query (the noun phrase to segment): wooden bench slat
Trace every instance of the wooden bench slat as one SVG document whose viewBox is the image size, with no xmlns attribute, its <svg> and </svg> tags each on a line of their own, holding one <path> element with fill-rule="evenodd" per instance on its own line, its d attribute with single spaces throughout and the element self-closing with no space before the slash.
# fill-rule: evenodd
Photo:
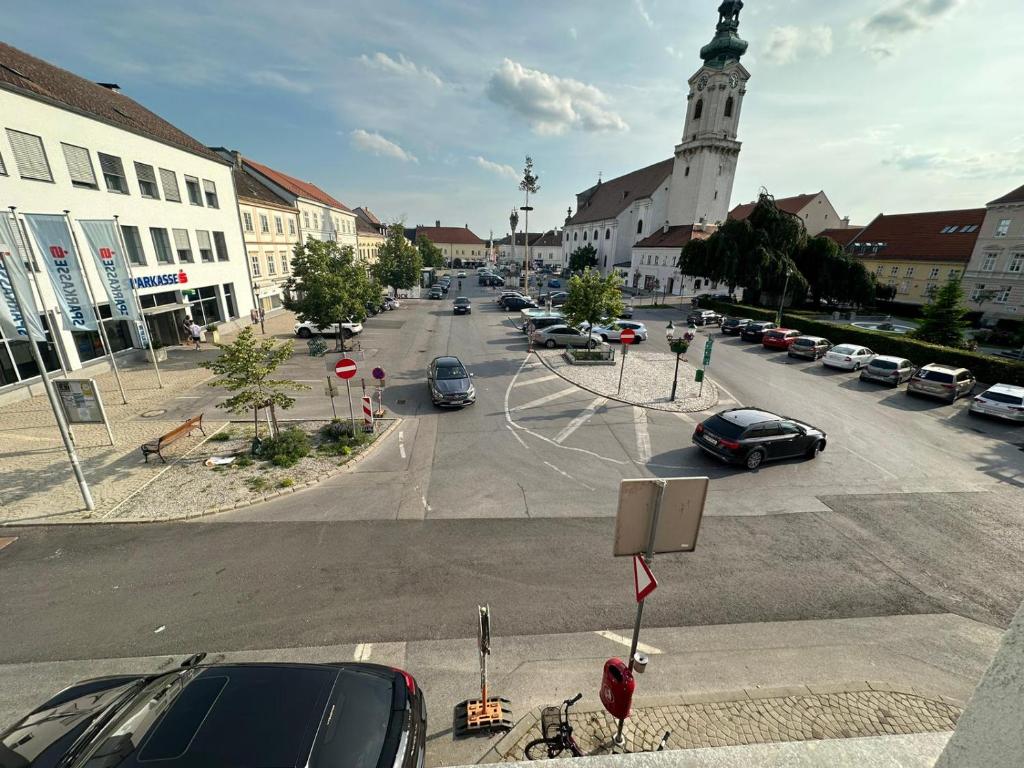
<svg viewBox="0 0 1024 768">
<path fill-rule="evenodd" d="M 149 454 L 156 453 L 165 464 L 167 462 L 162 455 L 162 448 L 172 443 L 185 434 L 190 434 L 195 428 L 199 428 L 205 437 L 205 431 L 202 425 L 203 413 L 198 416 L 190 418 L 180 425 L 169 432 L 148 443 L 143 444 L 141 447 L 146 463 L 148 463 Z"/>
</svg>

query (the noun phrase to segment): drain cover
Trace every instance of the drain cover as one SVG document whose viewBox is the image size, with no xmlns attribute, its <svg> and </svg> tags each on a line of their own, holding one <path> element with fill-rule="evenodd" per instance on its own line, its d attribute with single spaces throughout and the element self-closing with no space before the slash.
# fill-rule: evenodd
<svg viewBox="0 0 1024 768">
<path fill-rule="evenodd" d="M 148 418 L 160 416 L 166 413 L 166 409 L 156 409 L 152 410 L 149 410 L 141 413 L 140 416 Z"/>
</svg>

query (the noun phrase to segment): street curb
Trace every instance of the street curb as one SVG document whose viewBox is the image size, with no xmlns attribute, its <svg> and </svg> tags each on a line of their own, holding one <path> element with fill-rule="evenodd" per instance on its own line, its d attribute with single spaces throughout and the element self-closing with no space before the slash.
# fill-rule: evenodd
<svg viewBox="0 0 1024 768">
<path fill-rule="evenodd" d="M 565 381 L 583 390 L 600 397 L 604 397 L 609 400 L 657 411 L 671 413 L 699 413 L 715 407 L 719 401 L 720 391 L 719 386 L 709 379 L 705 379 L 705 383 L 714 387 L 715 397 L 713 402 L 706 406 L 689 410 L 664 408 L 656 405 L 639 403 L 624 399 L 589 388 L 567 378 L 550 365 L 536 350 L 532 352 L 542 364 Z"/>
<path fill-rule="evenodd" d="M 965 709 L 965 702 L 930 689 L 881 681 L 852 681 L 847 683 L 825 684 L 797 684 L 788 686 L 762 687 L 653 696 L 634 699 L 632 709 L 643 709 L 700 704 L 723 703 L 738 701 L 854 693 L 869 691 L 895 693 L 941 702 L 961 710 Z M 543 705 L 530 710 L 496 743 L 478 760 L 478 764 L 503 762 L 525 734 L 539 722 Z M 574 714 L 585 715 L 604 712 L 604 706 L 589 704 L 572 708 Z"/>
</svg>

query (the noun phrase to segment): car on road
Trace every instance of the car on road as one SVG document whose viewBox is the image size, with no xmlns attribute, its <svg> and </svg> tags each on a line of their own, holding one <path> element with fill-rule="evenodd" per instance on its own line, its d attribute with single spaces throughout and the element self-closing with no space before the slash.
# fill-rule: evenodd
<svg viewBox="0 0 1024 768">
<path fill-rule="evenodd" d="M 401 306 L 398 299 L 387 295 L 384 299 L 384 304 L 387 310 L 393 310 L 398 308 Z"/>
<path fill-rule="evenodd" d="M 548 280 L 548 288 L 561 288 L 561 281 L 556 278 Z"/>
<path fill-rule="evenodd" d="M 860 371 L 860 381 L 872 381 L 890 384 L 894 387 L 910 379 L 916 369 L 911 361 L 904 358 L 893 356 L 876 355 L 872 361 Z"/>
<path fill-rule="evenodd" d="M 869 348 L 851 344 L 840 344 L 835 346 L 821 358 L 823 365 L 840 369 L 857 371 L 869 364 L 874 359 L 875 355 Z"/>
<path fill-rule="evenodd" d="M 440 286 L 434 285 L 436 286 L 431 287 L 428 293 L 427 298 L 433 300 L 441 300 L 444 296 L 445 292 Z"/>
<path fill-rule="evenodd" d="M 527 335 L 531 334 L 533 331 L 557 325 L 562 325 L 566 324 L 566 318 L 560 313 L 557 314 L 533 316 L 526 318 L 520 329 Z"/>
<path fill-rule="evenodd" d="M 722 320 L 720 327 L 721 333 L 727 335 L 740 335 L 743 329 L 755 320 L 749 318 L 727 317 Z"/>
<path fill-rule="evenodd" d="M 546 304 L 550 300 L 551 306 L 563 306 L 568 298 L 568 292 L 561 292 L 545 293 L 538 295 L 538 301 L 542 304 Z"/>
<path fill-rule="evenodd" d="M 453 303 L 453 314 L 470 314 L 472 310 L 470 300 L 466 297 L 457 297 Z"/>
<path fill-rule="evenodd" d="M 239 663 L 201 664 L 205 654 L 196 654 L 179 667 L 147 674 L 125 674 L 85 679 L 63 689 L 0 734 L 0 764 L 7 766 L 210 766 L 377 766 L 417 768 L 424 760 L 427 719 L 424 697 L 413 676 L 401 670 L 370 663 Z"/>
<path fill-rule="evenodd" d="M 790 347 L 800 335 L 798 330 L 783 328 L 776 328 L 770 330 L 763 334 L 762 339 L 762 346 L 767 349 L 780 350 L 788 350 Z"/>
<path fill-rule="evenodd" d="M 546 328 L 535 330 L 530 336 L 532 343 L 550 348 L 560 346 L 587 347 L 593 349 L 601 342 L 596 336 L 591 339 L 585 330 L 574 328 L 564 324 L 560 325 L 553 325 Z"/>
<path fill-rule="evenodd" d="M 339 327 L 338 323 L 332 324 L 329 328 L 324 329 L 308 321 L 294 323 L 294 332 L 297 337 L 304 339 L 308 339 L 315 335 L 338 335 Z M 343 338 L 349 338 L 362 332 L 363 328 L 362 324 L 358 322 L 341 323 L 341 332 Z"/>
<path fill-rule="evenodd" d="M 1024 422 L 1024 387 L 997 383 L 979 395 L 974 397 L 970 406 L 970 413 L 997 417 L 1019 423 Z"/>
<path fill-rule="evenodd" d="M 482 273 L 478 275 L 478 285 L 485 286 L 504 286 L 505 283 L 503 278 L 497 275 L 489 273 Z"/>
<path fill-rule="evenodd" d="M 687 317 L 687 322 L 698 326 L 711 325 L 719 325 L 723 319 L 720 314 L 712 310 L 701 310 L 697 309 L 690 312 Z"/>
<path fill-rule="evenodd" d="M 635 321 L 617 320 L 610 323 L 595 325 L 593 329 L 593 337 L 599 337 L 603 342 L 616 341 L 620 341 L 621 332 L 627 328 L 633 330 L 635 335 L 635 343 L 639 343 L 648 340 L 648 329 L 644 323 Z M 583 322 L 580 329 L 586 332 L 588 324 Z"/>
<path fill-rule="evenodd" d="M 971 393 L 976 383 L 976 379 L 970 371 L 964 368 L 957 368 L 939 364 L 927 364 L 918 369 L 908 381 L 907 394 L 912 395 L 920 394 L 947 400 L 952 404 L 958 398 Z"/>
<path fill-rule="evenodd" d="M 462 279 L 466 278 L 467 275 L 465 271 L 459 271 L 457 274 L 457 278 Z"/>
<path fill-rule="evenodd" d="M 534 300 L 528 297 L 519 295 L 520 296 L 509 296 L 502 302 L 502 306 L 507 310 L 516 311 L 526 308 L 536 308 L 538 305 Z"/>
<path fill-rule="evenodd" d="M 819 359 L 832 348 L 832 344 L 826 339 L 822 337 L 812 336 L 799 336 L 792 341 L 787 351 L 788 357 L 800 357 L 815 360 Z"/>
<path fill-rule="evenodd" d="M 763 337 L 764 333 L 777 327 L 775 323 L 764 321 L 752 321 L 742 328 L 740 335 L 743 340 L 761 342 Z"/>
<path fill-rule="evenodd" d="M 751 470 L 757 469 L 766 461 L 802 456 L 813 459 L 827 446 L 827 436 L 824 431 L 801 421 L 754 408 L 735 408 L 721 411 L 697 425 L 692 437 L 692 442 L 709 454 L 723 461 L 742 465 Z"/>
<path fill-rule="evenodd" d="M 624 304 L 622 310 L 618 314 L 618 318 L 625 319 L 632 319 L 634 315 L 634 307 L 628 304 Z"/>
<path fill-rule="evenodd" d="M 432 402 L 435 406 L 446 407 L 461 407 L 475 402 L 475 388 L 471 380 L 472 376 L 458 358 L 454 356 L 441 356 L 432 360 L 428 369 L 427 382 Z"/>
</svg>

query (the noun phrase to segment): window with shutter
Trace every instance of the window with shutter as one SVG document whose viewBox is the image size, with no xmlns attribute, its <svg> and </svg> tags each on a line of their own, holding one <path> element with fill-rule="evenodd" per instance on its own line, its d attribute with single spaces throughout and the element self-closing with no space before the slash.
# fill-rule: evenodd
<svg viewBox="0 0 1024 768">
<path fill-rule="evenodd" d="M 122 162 L 119 157 L 98 153 L 101 168 L 108 191 L 124 194 L 129 194 L 127 181 Z"/>
<path fill-rule="evenodd" d="M 25 133 L 11 129 L 7 129 L 7 134 L 10 141 L 20 176 L 25 179 L 39 180 L 53 182 L 52 176 L 41 138 L 35 135 Z"/>
<path fill-rule="evenodd" d="M 151 235 L 157 256 L 157 262 L 167 264 L 173 263 L 173 257 L 170 244 L 166 228 L 150 228 Z"/>
<path fill-rule="evenodd" d="M 160 179 L 163 189 L 165 200 L 175 202 L 181 202 L 181 198 L 176 176 L 175 172 L 171 170 L 159 168 Z"/>
<path fill-rule="evenodd" d="M 189 200 L 192 205 L 202 206 L 203 204 L 199 182 L 197 178 L 189 176 L 185 176 L 185 182 Z"/>
<path fill-rule="evenodd" d="M 143 197 L 153 199 L 159 199 L 159 191 L 154 170 L 151 165 L 135 162 L 134 165 L 140 188 L 140 192 Z"/>
<path fill-rule="evenodd" d="M 0 175 L 8 175 L 7 172 L 3 159 L 2 155 L 0 155 Z"/>
<path fill-rule="evenodd" d="M 214 262 L 214 254 L 209 231 L 197 230 L 197 240 L 202 262 Z"/>
<path fill-rule="evenodd" d="M 138 227 L 126 225 L 121 225 L 121 231 L 123 236 L 128 257 L 131 264 L 143 267 L 146 263 Z"/>
<path fill-rule="evenodd" d="M 194 260 L 187 229 L 172 229 L 173 233 L 175 248 L 179 261 L 192 263 Z"/>
<path fill-rule="evenodd" d="M 203 184 L 207 206 L 213 208 L 218 208 L 219 204 L 215 184 L 213 181 L 204 179 Z"/>
<path fill-rule="evenodd" d="M 62 147 L 68 170 L 73 186 L 83 188 L 98 189 L 98 185 L 88 148 L 62 143 Z"/>
<path fill-rule="evenodd" d="M 223 232 L 215 231 L 212 233 L 218 261 L 228 261 L 228 252 L 227 250 L 225 236 Z"/>
</svg>

